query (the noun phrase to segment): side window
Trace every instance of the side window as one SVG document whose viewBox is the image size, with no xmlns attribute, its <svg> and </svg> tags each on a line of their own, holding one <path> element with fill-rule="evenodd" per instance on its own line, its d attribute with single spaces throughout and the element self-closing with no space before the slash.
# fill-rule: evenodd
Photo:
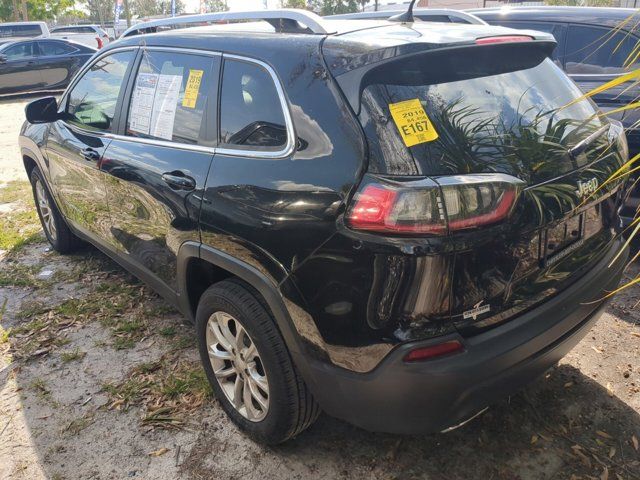
<svg viewBox="0 0 640 480">
<path fill-rule="evenodd" d="M 450 16 L 446 15 L 422 15 L 418 14 L 417 16 L 421 21 L 428 22 L 453 23 L 452 22 L 452 20 Z M 463 22 L 466 23 L 468 22 Z"/>
<path fill-rule="evenodd" d="M 284 115 L 278 93 L 271 75 L 262 67 L 254 63 L 230 59 L 225 59 L 222 80 L 220 107 L 220 143 L 230 146 L 242 146 L 252 150 L 273 150 L 284 146 L 287 142 L 287 134 Z"/>
<path fill-rule="evenodd" d="M 34 57 L 34 42 L 25 42 L 8 48 L 2 53 L 6 56 L 7 60 L 19 60 Z"/>
<path fill-rule="evenodd" d="M 639 39 L 622 31 L 616 31 L 604 28 L 576 25 L 570 25 L 569 30 L 565 58 L 566 71 L 571 74 L 620 74 L 628 70 L 623 66 L 634 49 Z M 628 69 L 634 69 L 631 65 Z"/>
<path fill-rule="evenodd" d="M 66 44 L 59 42 L 38 42 L 39 52 L 40 50 L 40 56 L 53 56 L 62 55 L 76 51 L 76 49 Z"/>
<path fill-rule="evenodd" d="M 159 51 L 146 51 L 136 76 L 127 118 L 126 134 L 130 136 L 159 139 L 190 144 L 212 144 L 214 133 L 212 127 L 215 116 L 215 103 L 210 94 L 217 84 L 217 77 L 214 73 L 215 62 L 219 62 L 219 58 L 212 56 Z"/>
<path fill-rule="evenodd" d="M 73 88 L 69 94 L 66 115 L 68 122 L 86 129 L 107 132 L 111 132 L 113 128 L 113 121 L 118 97 L 124 81 L 128 66 L 135 56 L 135 51 L 131 50 L 112 54 L 101 58 L 93 64 Z"/>
</svg>

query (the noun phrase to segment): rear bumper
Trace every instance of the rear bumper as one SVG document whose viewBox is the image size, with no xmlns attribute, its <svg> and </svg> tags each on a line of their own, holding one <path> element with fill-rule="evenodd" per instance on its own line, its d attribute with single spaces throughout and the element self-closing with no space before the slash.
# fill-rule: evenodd
<svg viewBox="0 0 640 480">
<path fill-rule="evenodd" d="M 430 341 L 405 344 L 394 349 L 374 371 L 363 374 L 354 373 L 320 362 L 309 364 L 305 377 L 317 400 L 326 412 L 368 430 L 395 433 L 420 433 L 440 431 L 461 423 L 497 400 L 513 393 L 555 364 L 579 342 L 597 320 L 606 302 L 585 304 L 602 298 L 605 292 L 618 286 L 627 257 L 627 251 L 608 269 L 609 263 L 622 246 L 622 241 L 617 241 L 605 257 L 595 267 L 572 286 L 545 303 L 513 320 L 476 336 L 465 338 L 456 334 Z M 407 352 L 419 346 L 450 340 L 457 339 L 466 346 L 463 353 L 421 363 L 406 364 L 402 360 Z"/>
</svg>

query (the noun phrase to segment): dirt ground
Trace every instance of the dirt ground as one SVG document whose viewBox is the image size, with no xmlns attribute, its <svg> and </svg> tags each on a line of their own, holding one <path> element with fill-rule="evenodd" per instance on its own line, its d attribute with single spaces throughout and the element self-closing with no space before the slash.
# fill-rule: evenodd
<svg viewBox="0 0 640 480">
<path fill-rule="evenodd" d="M 423 436 L 399 436 L 368 433 L 325 415 L 308 431 L 284 445 L 268 449 L 252 443 L 229 422 L 212 396 L 199 366 L 191 327 L 158 297 L 90 246 L 72 256 L 60 256 L 49 249 L 29 212 L 33 209 L 17 149 L 17 137 L 26 98 L 0 102 L 0 227 L 0 240 L 6 247 L 0 255 L 0 478 L 23 479 L 294 479 L 522 479 L 640 479 L 640 311 L 638 290 L 629 289 L 616 297 L 592 332 L 555 368 L 515 396 L 500 401 L 475 421 L 452 433 Z M 640 266 L 632 265 L 626 275 L 630 280 L 640 273 Z"/>
</svg>

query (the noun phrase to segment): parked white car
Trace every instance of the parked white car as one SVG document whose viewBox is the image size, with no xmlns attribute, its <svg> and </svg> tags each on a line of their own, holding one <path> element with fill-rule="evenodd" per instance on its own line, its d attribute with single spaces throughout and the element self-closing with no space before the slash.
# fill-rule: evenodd
<svg viewBox="0 0 640 480">
<path fill-rule="evenodd" d="M 51 37 L 65 39 L 86 45 L 90 47 L 99 49 L 108 44 L 110 40 L 108 35 L 99 25 L 72 25 L 70 26 L 66 26 L 54 27 L 51 31 Z"/>
<path fill-rule="evenodd" d="M 0 43 L 5 43 L 10 41 L 21 40 L 26 38 L 45 37 L 49 37 L 50 33 L 46 23 L 44 22 L 12 22 L 8 23 L 0 23 Z"/>
</svg>

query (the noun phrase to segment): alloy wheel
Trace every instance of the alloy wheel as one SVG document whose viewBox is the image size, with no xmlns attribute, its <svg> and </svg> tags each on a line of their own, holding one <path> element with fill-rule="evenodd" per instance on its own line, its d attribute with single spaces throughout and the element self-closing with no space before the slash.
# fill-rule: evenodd
<svg viewBox="0 0 640 480">
<path fill-rule="evenodd" d="M 35 186 L 37 207 L 41 215 L 46 232 L 52 240 L 56 240 L 57 232 L 55 222 L 49 198 L 41 181 L 37 179 Z"/>
<path fill-rule="evenodd" d="M 260 355 L 253 341 L 243 326 L 237 319 L 225 312 L 219 311 L 212 314 L 208 319 L 206 333 L 206 341 L 210 362 L 217 381 L 229 401 L 242 416 L 251 421 L 258 422 L 264 419 L 268 411 L 269 405 L 269 388 L 268 381 Z"/>
</svg>

